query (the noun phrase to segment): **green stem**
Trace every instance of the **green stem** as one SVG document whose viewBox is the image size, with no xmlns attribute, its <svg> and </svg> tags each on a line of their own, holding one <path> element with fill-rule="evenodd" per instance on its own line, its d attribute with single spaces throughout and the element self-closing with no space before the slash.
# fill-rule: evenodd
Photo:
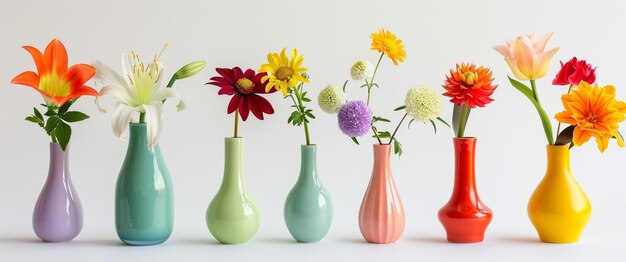
<svg viewBox="0 0 626 262">
<path fill-rule="evenodd" d="M 396 127 L 390 138 L 389 144 L 391 144 L 392 143 L 399 128 L 405 119 L 407 117 L 408 113 L 405 113 L 401 120 Z"/>
<path fill-rule="evenodd" d="M 560 132 L 561 122 L 558 122 L 557 130 L 556 135 L 558 139 L 558 137 Z M 570 94 L 573 86 L 574 85 L 570 84 L 568 90 L 567 94 Z"/>
<path fill-rule="evenodd" d="M 145 123 L 145 117 L 146 113 L 144 112 L 140 112 L 139 119 L 139 123 Z"/>
<path fill-rule="evenodd" d="M 237 138 L 238 136 L 239 117 L 239 113 L 238 108 L 236 111 L 235 109 L 234 132 L 234 138 Z"/>
<path fill-rule="evenodd" d="M 304 115 L 305 113 L 305 108 L 301 99 L 301 91 L 302 85 L 301 85 L 294 89 L 295 96 L 296 94 L 296 99 L 293 98 L 293 94 L 290 94 L 292 100 L 300 113 Z M 310 141 L 310 137 L 307 120 L 306 122 L 306 119 L 303 123 L 305 134 L 306 145 L 311 145 Z M 296 100 L 297 98 L 297 102 L 296 104 Z"/>
<path fill-rule="evenodd" d="M 174 74 L 170 80 L 167 85 L 166 88 L 171 88 L 174 84 L 177 79 Z"/>
<path fill-rule="evenodd" d="M 467 118 L 468 118 L 469 106 L 468 104 L 464 104 L 462 107 L 461 117 L 459 125 L 459 129 L 457 133 L 457 137 L 459 138 L 463 138 L 464 136 L 464 131 L 466 126 Z"/>
<path fill-rule="evenodd" d="M 369 105 L 370 99 L 370 92 L 372 87 L 374 83 L 374 79 L 376 75 L 379 65 L 384 55 L 384 53 L 381 53 L 381 56 L 380 56 L 376 65 L 373 73 L 369 83 L 368 84 L 366 80 L 368 90 L 367 97 L 367 105 Z"/>
<path fill-rule="evenodd" d="M 383 145 L 382 141 L 379 136 L 375 128 L 374 127 L 373 125 L 371 128 L 380 145 Z"/>
<path fill-rule="evenodd" d="M 533 98 L 538 102 L 540 102 L 536 89 L 535 79 L 531 79 L 530 81 L 533 95 Z"/>
</svg>

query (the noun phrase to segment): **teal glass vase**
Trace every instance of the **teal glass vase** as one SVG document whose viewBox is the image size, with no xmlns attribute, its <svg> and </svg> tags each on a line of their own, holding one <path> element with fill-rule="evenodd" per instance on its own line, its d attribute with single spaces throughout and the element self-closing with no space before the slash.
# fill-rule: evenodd
<svg viewBox="0 0 626 262">
<path fill-rule="evenodd" d="M 223 178 L 222 183 L 217 193 L 211 202 L 206 213 L 206 223 L 212 235 L 220 242 L 224 244 L 238 244 L 246 242 L 252 238 L 256 233 L 260 224 L 259 210 L 253 199 L 249 196 L 243 175 L 243 138 L 238 137 L 236 138 L 225 138 L 225 161 Z"/>
<path fill-rule="evenodd" d="M 152 149 L 147 148 L 147 129 L 145 123 L 130 123 L 130 136 L 126 156 L 117 180 L 115 196 L 115 220 L 117 236 L 125 243 L 131 245 L 153 245 L 162 243 L 168 239 L 172 232 L 174 216 L 173 211 L 173 204 L 172 187 L 169 173 L 162 157 L 160 148 L 158 144 Z"/>
<path fill-rule="evenodd" d="M 288 230 L 296 241 L 306 243 L 313 242 L 317 242 L 323 239 L 329 230 L 333 219 L 333 206 L 330 194 L 321 183 L 318 175 L 316 161 L 316 145 L 301 145 L 301 162 L 300 173 L 297 182 L 288 195 L 285 202 L 284 211 L 284 217 Z"/>
</svg>

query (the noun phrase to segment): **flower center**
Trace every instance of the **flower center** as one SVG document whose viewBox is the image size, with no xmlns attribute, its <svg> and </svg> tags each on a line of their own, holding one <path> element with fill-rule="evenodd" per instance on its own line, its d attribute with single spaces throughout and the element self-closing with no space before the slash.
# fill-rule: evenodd
<svg viewBox="0 0 626 262">
<path fill-rule="evenodd" d="M 254 89 L 254 83 L 250 80 L 246 78 L 241 78 L 237 80 L 235 86 L 236 84 L 237 90 L 241 93 L 245 94 L 249 94 L 253 93 Z"/>
<path fill-rule="evenodd" d="M 471 71 L 469 71 L 464 74 L 464 78 L 465 78 L 464 82 L 469 85 L 473 85 L 475 81 L 477 78 L 477 74 Z"/>
<path fill-rule="evenodd" d="M 294 71 L 292 68 L 288 67 L 282 67 L 277 70 L 275 75 L 277 79 L 282 81 L 287 80 L 287 79 L 292 77 L 294 73 Z"/>
<path fill-rule="evenodd" d="M 39 84 L 39 89 L 47 93 L 52 96 L 66 96 L 70 94 L 70 87 L 71 87 L 70 83 L 61 78 L 55 74 L 48 74 L 41 77 Z"/>
<path fill-rule="evenodd" d="M 396 42 L 389 39 L 384 39 L 382 43 L 382 46 L 385 51 L 385 53 L 392 53 L 396 52 L 397 48 Z"/>
<path fill-rule="evenodd" d="M 582 127 L 585 128 L 592 128 L 594 127 L 596 122 L 597 122 L 598 118 L 595 114 L 590 114 L 583 120 L 583 124 Z"/>
</svg>

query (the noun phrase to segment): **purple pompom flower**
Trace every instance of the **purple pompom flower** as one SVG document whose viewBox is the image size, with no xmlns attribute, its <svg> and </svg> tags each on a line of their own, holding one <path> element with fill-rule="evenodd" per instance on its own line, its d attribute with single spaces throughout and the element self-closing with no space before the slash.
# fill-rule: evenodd
<svg viewBox="0 0 626 262">
<path fill-rule="evenodd" d="M 339 127 L 344 134 L 351 137 L 359 137 L 364 135 L 368 133 L 372 125 L 372 119 L 373 115 L 368 105 L 362 101 L 359 100 L 355 101 L 350 101 L 343 105 L 338 113 L 338 123 Z"/>
</svg>

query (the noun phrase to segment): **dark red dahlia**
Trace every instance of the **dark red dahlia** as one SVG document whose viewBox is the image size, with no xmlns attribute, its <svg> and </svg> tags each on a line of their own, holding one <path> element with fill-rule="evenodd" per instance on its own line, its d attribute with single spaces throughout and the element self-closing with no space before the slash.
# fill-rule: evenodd
<svg viewBox="0 0 626 262">
<path fill-rule="evenodd" d="M 247 120 L 249 113 L 252 112 L 258 119 L 263 120 L 263 113 L 268 114 L 273 114 L 274 110 L 270 102 L 258 94 L 266 94 L 276 92 L 275 88 L 268 92 L 265 91 L 266 84 L 261 83 L 261 78 L 268 73 L 260 73 L 256 74 L 254 70 L 248 69 L 244 72 L 238 67 L 233 68 L 215 68 L 219 76 L 210 77 L 211 81 L 205 84 L 214 85 L 220 87 L 218 95 L 228 95 L 233 96 L 227 108 L 227 113 L 230 114 L 238 110 L 243 121 Z"/>
</svg>

